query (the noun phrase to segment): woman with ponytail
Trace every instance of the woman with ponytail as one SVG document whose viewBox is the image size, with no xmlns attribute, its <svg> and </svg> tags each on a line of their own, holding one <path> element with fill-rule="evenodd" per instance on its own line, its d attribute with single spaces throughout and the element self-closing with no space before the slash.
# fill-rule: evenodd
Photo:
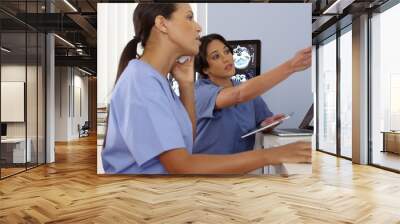
<svg viewBox="0 0 400 224">
<path fill-rule="evenodd" d="M 199 52 L 201 27 L 193 20 L 193 13 L 189 4 L 184 3 L 176 4 L 153 4 L 139 3 L 135 10 L 133 18 L 136 36 L 126 46 L 121 56 L 115 87 L 110 101 L 107 130 L 102 156 L 103 166 L 106 173 L 131 174 L 203 174 L 246 173 L 266 165 L 279 164 L 283 162 L 310 162 L 311 158 L 310 144 L 301 142 L 266 150 L 262 149 L 229 155 L 214 155 L 200 154 L 192 155 L 193 142 L 195 137 L 196 124 L 194 90 L 194 68 L 193 57 Z M 169 72 L 179 84 L 179 97 L 174 93 L 167 79 Z M 143 55 L 138 56 L 136 48 L 139 43 L 144 47 Z M 185 55 L 191 58 L 185 62 L 178 64 L 177 59 Z"/>
</svg>

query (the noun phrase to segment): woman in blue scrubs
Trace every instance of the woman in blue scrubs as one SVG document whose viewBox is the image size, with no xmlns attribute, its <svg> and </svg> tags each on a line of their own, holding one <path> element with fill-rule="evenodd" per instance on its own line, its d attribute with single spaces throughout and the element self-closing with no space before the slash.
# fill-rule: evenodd
<svg viewBox="0 0 400 224">
<path fill-rule="evenodd" d="M 294 57 L 274 69 L 249 80 L 242 84 L 238 81 L 230 79 L 236 74 L 233 57 L 232 50 L 224 38 L 218 34 L 210 34 L 201 38 L 201 45 L 195 61 L 196 71 L 201 75 L 196 84 L 197 135 L 193 151 L 195 153 L 220 154 L 229 154 L 242 152 L 253 149 L 255 141 L 255 134 L 242 139 L 241 136 L 253 130 L 258 127 L 270 123 L 283 117 L 283 114 L 273 115 L 260 95 L 274 86 L 294 73 L 305 69 L 310 66 L 310 49 L 308 48 L 298 52 Z"/>
<path fill-rule="evenodd" d="M 299 142 L 267 150 L 263 149 L 229 155 L 192 155 L 194 135 L 196 128 L 194 89 L 194 70 L 193 57 L 199 52 L 201 27 L 193 19 L 193 13 L 189 4 L 153 4 L 139 3 L 135 10 L 133 18 L 136 36 L 130 41 L 123 51 L 119 65 L 115 87 L 110 100 L 107 129 L 102 156 L 103 167 L 106 173 L 121 174 L 203 174 L 246 173 L 266 165 L 277 164 L 284 162 L 311 162 L 311 151 L 310 144 L 306 142 Z M 173 92 L 167 78 L 170 72 L 179 84 L 179 97 Z M 137 52 L 138 42 L 144 47 L 143 55 L 138 56 Z M 177 59 L 185 55 L 191 58 L 185 62 L 177 63 Z"/>
</svg>

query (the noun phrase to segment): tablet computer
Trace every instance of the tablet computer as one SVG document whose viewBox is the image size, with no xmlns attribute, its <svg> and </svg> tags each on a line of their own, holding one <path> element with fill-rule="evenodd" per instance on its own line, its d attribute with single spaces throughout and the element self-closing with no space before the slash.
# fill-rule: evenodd
<svg viewBox="0 0 400 224">
<path fill-rule="evenodd" d="M 272 123 L 257 129 L 250 132 L 242 136 L 241 137 L 241 138 L 245 138 L 249 136 L 264 130 L 277 124 L 278 124 L 283 121 L 290 118 L 289 114 L 288 116 L 283 117 L 280 119 L 276 121 L 272 122 Z"/>
</svg>

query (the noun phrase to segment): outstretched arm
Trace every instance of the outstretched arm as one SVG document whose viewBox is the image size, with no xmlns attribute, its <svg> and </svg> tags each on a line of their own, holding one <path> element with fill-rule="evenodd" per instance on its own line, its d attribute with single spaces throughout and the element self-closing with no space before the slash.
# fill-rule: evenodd
<svg viewBox="0 0 400 224">
<path fill-rule="evenodd" d="M 174 174 L 240 174 L 247 173 L 256 169 L 268 165 L 280 164 L 284 162 L 311 162 L 311 146 L 309 142 L 298 142 L 282 146 L 281 146 L 266 150 L 262 149 L 249 151 L 228 155 L 218 155 L 196 154 L 192 155 L 188 153 L 186 149 L 176 149 L 170 150 L 159 155 L 159 159 L 169 173 Z"/>
<path fill-rule="evenodd" d="M 217 97 L 216 102 L 216 109 L 220 109 L 242 103 L 251 100 L 267 91 L 282 81 L 288 78 L 292 74 L 296 72 L 304 70 L 311 66 L 311 47 L 298 51 L 294 57 L 275 68 L 247 81 L 240 85 L 232 87 L 225 88 L 221 90 Z"/>
</svg>

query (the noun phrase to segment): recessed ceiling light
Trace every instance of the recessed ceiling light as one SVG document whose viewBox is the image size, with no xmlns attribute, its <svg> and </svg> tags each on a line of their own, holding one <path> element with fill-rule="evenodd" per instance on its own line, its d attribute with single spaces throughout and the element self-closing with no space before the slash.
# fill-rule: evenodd
<svg viewBox="0 0 400 224">
<path fill-rule="evenodd" d="M 67 1 L 69 0 L 64 0 L 64 1 L 73 11 L 78 12 L 78 10 L 69 2 Z"/>
<path fill-rule="evenodd" d="M 322 14 L 342 14 L 344 9 L 354 2 L 356 0 L 337 0 L 327 8 Z"/>
<path fill-rule="evenodd" d="M 70 42 L 60 36 L 56 34 L 53 35 L 68 45 L 74 48 L 75 48 L 75 45 L 74 45 Z"/>
<path fill-rule="evenodd" d="M 3 51 L 7 53 L 10 53 L 12 51 L 4 47 L 1 47 L 1 51 Z"/>
<path fill-rule="evenodd" d="M 84 73 L 89 75 L 92 76 L 92 74 L 87 71 L 82 69 L 78 67 L 78 71 L 79 70 Z"/>
</svg>

